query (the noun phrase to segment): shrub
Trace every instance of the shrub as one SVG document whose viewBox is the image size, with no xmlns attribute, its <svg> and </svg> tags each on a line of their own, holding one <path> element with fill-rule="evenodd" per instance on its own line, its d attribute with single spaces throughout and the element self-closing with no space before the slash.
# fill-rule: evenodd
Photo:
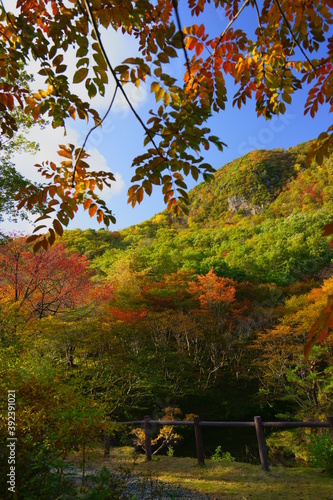
<svg viewBox="0 0 333 500">
<path fill-rule="evenodd" d="M 309 462 L 315 467 L 323 468 L 331 475 L 333 475 L 333 443 L 329 431 L 328 431 L 319 435 L 315 435 L 310 437 L 309 452 Z"/>
<path fill-rule="evenodd" d="M 234 462 L 236 459 L 228 452 L 222 452 L 222 449 L 220 445 L 216 448 L 216 449 L 214 453 L 211 458 L 212 461 L 220 462 L 223 461 L 230 462 Z"/>
</svg>

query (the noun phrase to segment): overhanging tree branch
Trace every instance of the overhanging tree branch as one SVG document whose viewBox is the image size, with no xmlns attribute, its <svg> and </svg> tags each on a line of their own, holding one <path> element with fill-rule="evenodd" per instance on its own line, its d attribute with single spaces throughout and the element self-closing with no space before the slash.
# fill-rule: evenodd
<svg viewBox="0 0 333 500">
<path fill-rule="evenodd" d="M 289 31 L 294 41 L 301 51 L 303 55 L 313 70 L 316 75 L 316 69 L 307 55 L 296 38 L 292 30 L 292 28 L 282 9 L 278 0 L 274 0 Z"/>
<path fill-rule="evenodd" d="M 249 4 L 250 0 L 245 0 L 245 1 L 238 11 L 233 17 L 228 24 L 224 30 L 221 34 L 218 41 L 213 53 L 214 54 L 215 53 L 223 38 L 231 26 L 236 20 L 239 16 L 245 7 Z"/>
<path fill-rule="evenodd" d="M 84 150 L 86 144 L 90 135 L 97 127 L 101 126 L 104 121 L 108 115 L 114 103 L 116 96 L 118 88 L 118 86 L 116 86 L 114 93 L 109 106 L 106 112 L 102 118 L 89 130 L 86 136 L 78 154 L 75 160 L 75 163 L 73 171 L 72 185 L 73 189 L 75 185 L 75 178 L 76 168 L 79 161 Z"/>
<path fill-rule="evenodd" d="M 181 38 L 182 46 L 186 62 L 189 77 L 190 79 L 191 75 L 190 65 L 186 49 L 184 42 L 184 35 L 181 26 L 181 24 L 178 9 L 178 4 L 177 0 L 174 0 L 172 1 L 175 12 L 178 28 L 178 29 L 181 34 Z"/>
<path fill-rule="evenodd" d="M 11 19 L 4 6 L 3 0 L 0 0 L 1 5 L 4 12 L 7 20 L 15 32 L 22 40 L 35 56 L 35 57 L 43 63 L 43 59 L 42 58 L 35 49 L 26 39 L 21 29 L 21 34 L 19 31 L 13 23 Z M 46 70 L 54 88 L 56 97 L 60 97 L 57 89 L 57 85 L 54 78 L 52 74 L 47 66 L 42 67 Z M 2 33 L 1 34 L 12 44 L 12 42 L 7 36 Z"/>
<path fill-rule="evenodd" d="M 100 49 L 102 55 L 108 67 L 109 68 L 116 83 L 117 89 L 118 87 L 134 115 L 141 125 L 142 126 L 158 154 L 163 160 L 167 164 L 167 160 L 161 152 L 154 140 L 154 138 L 145 124 L 133 106 L 113 68 L 107 55 L 104 47 L 99 33 L 97 24 L 94 17 L 90 6 L 88 0 L 82 0 L 85 6 L 97 40 L 98 45 Z"/>
</svg>

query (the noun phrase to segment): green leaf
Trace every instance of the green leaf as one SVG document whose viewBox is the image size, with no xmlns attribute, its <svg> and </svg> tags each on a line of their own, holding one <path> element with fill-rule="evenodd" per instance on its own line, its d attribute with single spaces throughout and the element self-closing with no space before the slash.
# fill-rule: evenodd
<svg viewBox="0 0 333 500">
<path fill-rule="evenodd" d="M 58 65 L 56 68 L 56 72 L 57 74 L 62 73 L 64 73 L 66 71 L 67 67 L 67 65 L 61 64 L 63 65 Z"/>
<path fill-rule="evenodd" d="M 160 52 L 158 55 L 158 59 L 163 63 L 167 63 L 169 62 L 169 58 L 167 54 L 164 52 Z"/>
<path fill-rule="evenodd" d="M 88 48 L 86 47 L 81 47 L 77 50 L 76 55 L 78 57 L 82 57 L 86 56 L 88 52 Z"/>
<path fill-rule="evenodd" d="M 60 55 L 56 56 L 52 62 L 53 66 L 57 66 L 61 64 L 63 60 L 63 56 L 62 54 L 58 54 Z"/>
<path fill-rule="evenodd" d="M 81 82 L 87 77 L 88 73 L 88 68 L 80 68 L 74 75 L 73 79 L 73 83 L 77 83 L 76 84 Z"/>
<path fill-rule="evenodd" d="M 100 68 L 104 70 L 107 70 L 107 64 L 103 56 L 100 52 L 98 52 L 93 54 L 93 57 Z"/>
<path fill-rule="evenodd" d="M 89 98 L 94 98 L 97 93 L 97 89 L 94 83 L 92 82 L 91 82 L 88 87 L 88 94 Z"/>
<path fill-rule="evenodd" d="M 284 101 L 289 104 L 291 104 L 292 100 L 290 95 L 288 93 L 284 92 L 283 91 L 282 97 L 283 101 Z"/>
<path fill-rule="evenodd" d="M 181 49 L 183 45 L 183 37 L 181 32 L 179 30 L 174 36 L 171 41 L 172 46 L 178 49 Z"/>
<path fill-rule="evenodd" d="M 89 59 L 88 57 L 84 57 L 84 58 L 79 59 L 76 64 L 77 69 L 78 68 L 82 66 L 88 66 L 89 64 Z"/>
</svg>

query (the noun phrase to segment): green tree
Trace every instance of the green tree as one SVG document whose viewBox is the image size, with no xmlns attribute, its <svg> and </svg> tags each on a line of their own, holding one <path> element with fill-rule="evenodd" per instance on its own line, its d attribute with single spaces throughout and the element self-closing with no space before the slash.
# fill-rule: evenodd
<svg viewBox="0 0 333 500">
<path fill-rule="evenodd" d="M 12 159 L 14 155 L 23 152 L 28 152 L 33 153 L 37 152 L 39 147 L 37 143 L 28 140 L 27 135 L 33 126 L 37 125 L 43 128 L 44 120 L 40 117 L 36 122 L 33 117 L 25 113 L 19 105 L 7 105 L 9 109 L 7 113 L 4 109 L 4 105 L 0 106 L 0 114 L 1 120 L 6 120 L 6 113 L 8 114 L 15 124 L 12 131 L 4 134 L 1 142 L 0 155 L 0 221 L 3 220 L 4 215 L 15 221 L 19 218 L 24 219 L 29 217 L 25 210 L 18 211 L 16 207 L 15 197 L 18 191 L 29 186 L 31 182 L 18 172 Z M 18 69 L 18 73 L 16 79 L 16 84 L 21 86 L 27 93 L 31 92 L 30 88 L 33 78 L 24 71 L 21 64 Z M 40 207 L 35 207 L 34 213 L 41 211 Z M 7 86 L 8 84 L 8 78 L 6 78 Z"/>
</svg>

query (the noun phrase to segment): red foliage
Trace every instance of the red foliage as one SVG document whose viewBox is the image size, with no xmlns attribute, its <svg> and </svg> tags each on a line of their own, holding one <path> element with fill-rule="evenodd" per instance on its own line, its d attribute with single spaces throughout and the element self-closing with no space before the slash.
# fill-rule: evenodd
<svg viewBox="0 0 333 500">
<path fill-rule="evenodd" d="M 123 310 L 116 308 L 111 308 L 110 307 L 109 312 L 113 317 L 115 319 L 122 322 L 132 325 L 136 325 L 143 320 L 146 316 L 147 312 L 145 311 L 138 311 L 140 312 Z"/>
<path fill-rule="evenodd" d="M 205 311 L 222 307 L 224 310 L 227 306 L 235 301 L 235 295 L 236 291 L 233 280 L 228 278 L 217 277 L 212 269 L 204 276 L 197 276 L 197 282 L 189 282 L 189 292 L 200 302 L 201 309 Z"/>
<path fill-rule="evenodd" d="M 66 249 L 65 245 L 61 243 L 57 244 L 48 251 L 43 250 L 36 254 L 28 250 L 23 237 L 11 241 L 0 247 L 0 263 L 2 270 L 0 281 L 0 288 L 3 295 L 10 296 L 13 300 L 29 306 L 32 314 L 41 318 L 50 314 L 55 314 L 59 309 L 70 308 L 83 303 L 87 300 L 91 285 L 90 278 L 92 273 L 88 268 L 89 262 L 85 256 L 81 256 L 77 253 L 69 253 Z"/>
</svg>

